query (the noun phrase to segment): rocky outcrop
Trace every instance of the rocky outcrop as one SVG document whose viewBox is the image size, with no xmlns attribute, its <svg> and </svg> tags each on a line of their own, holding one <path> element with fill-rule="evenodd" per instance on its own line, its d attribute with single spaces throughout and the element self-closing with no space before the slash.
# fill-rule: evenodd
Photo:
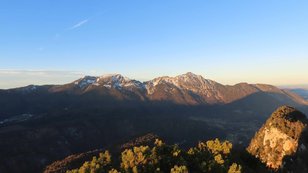
<svg viewBox="0 0 308 173">
<path fill-rule="evenodd" d="M 261 128 L 255 135 L 247 149 L 248 152 L 258 158 L 261 162 L 265 163 L 268 167 L 276 170 L 282 167 L 286 156 L 293 156 L 296 152 L 302 148 L 307 147 L 300 140 L 303 132 L 307 126 L 307 121 L 306 116 L 297 110 L 291 107 L 286 106 L 282 106 L 276 110 Z"/>
</svg>

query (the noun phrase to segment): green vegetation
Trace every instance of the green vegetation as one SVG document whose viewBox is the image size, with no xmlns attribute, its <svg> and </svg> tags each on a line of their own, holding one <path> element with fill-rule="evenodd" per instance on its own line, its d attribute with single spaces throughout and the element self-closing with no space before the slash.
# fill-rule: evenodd
<svg viewBox="0 0 308 173">
<path fill-rule="evenodd" d="M 121 154 L 118 164 L 114 164 L 118 161 L 112 161 L 110 153 L 107 151 L 100 153 L 98 157 L 93 157 L 92 161 L 85 162 L 80 168 L 68 171 L 66 173 L 144 173 L 164 173 L 168 172 L 173 173 L 203 172 L 226 173 L 240 173 L 242 166 L 231 162 L 231 154 L 232 144 L 228 141 L 221 142 L 217 139 L 205 142 L 201 142 L 195 147 L 185 150 L 181 149 L 178 145 L 167 145 L 160 140 L 156 139 L 153 147 L 147 146 L 139 146 L 124 150 Z"/>
</svg>

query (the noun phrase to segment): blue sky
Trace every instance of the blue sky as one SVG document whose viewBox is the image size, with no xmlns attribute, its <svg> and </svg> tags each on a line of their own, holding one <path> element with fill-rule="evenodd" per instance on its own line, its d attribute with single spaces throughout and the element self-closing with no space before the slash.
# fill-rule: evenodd
<svg viewBox="0 0 308 173">
<path fill-rule="evenodd" d="M 239 82 L 260 83 L 267 83 L 277 85 L 299 85 L 308 83 L 308 1 L 272 0 L 245 1 L 241 0 L 173 0 L 129 0 L 29 0 L 25 1 L 15 0 L 0 0 L 0 88 L 6 88 L 32 84 L 61 83 L 69 82 L 84 75 L 99 75 L 109 73 L 120 73 L 131 78 L 146 80 L 163 75 L 173 76 L 190 71 L 225 84 L 234 84 Z"/>
</svg>

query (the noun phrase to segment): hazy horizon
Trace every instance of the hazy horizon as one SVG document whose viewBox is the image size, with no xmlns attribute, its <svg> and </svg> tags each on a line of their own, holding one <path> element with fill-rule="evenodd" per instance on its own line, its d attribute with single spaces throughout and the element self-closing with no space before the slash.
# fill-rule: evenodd
<svg viewBox="0 0 308 173">
<path fill-rule="evenodd" d="M 35 0 L 23 1 L 5 0 L 0 2 L 1 20 L 0 37 L 0 88 L 11 88 L 34 84 L 61 84 L 70 82 L 86 75 L 98 76 L 103 74 L 118 73 L 131 78 L 143 81 L 149 80 L 160 76 L 174 76 L 189 72 L 195 73 L 223 84 L 231 85 L 242 82 L 253 83 L 264 83 L 279 86 L 308 86 L 308 21 L 308 1 L 269 1 L 263 0 L 251 2 L 235 1 L 152 1 L 102 1 L 96 0 L 90 1 L 43 1 Z"/>
<path fill-rule="evenodd" d="M 80 72 L 74 71 L 42 71 L 36 70 L 38 71 L 28 70 L 0 70 L 0 80 L 8 82 L 0 83 L 0 89 L 8 89 L 22 87 L 30 85 L 58 85 L 70 83 L 80 78 L 87 76 L 100 76 L 112 74 L 120 74 L 131 79 L 140 80 L 138 81 L 145 82 L 151 80 L 158 77 L 166 76 L 173 77 L 184 74 L 191 71 L 189 71 L 178 74 L 173 75 L 163 74 L 159 76 L 154 76 L 151 78 L 146 79 L 144 78 L 137 78 L 133 76 L 128 76 L 124 74 L 118 73 L 112 73 L 96 74 L 92 72 L 88 74 Z M 225 85 L 234 85 L 239 83 L 260 84 L 268 84 L 276 86 L 280 88 L 292 89 L 297 88 L 308 89 L 308 84 L 302 83 L 304 84 L 287 84 L 283 85 L 275 84 L 269 82 L 247 81 L 240 81 L 232 83 L 226 83 L 209 77 L 209 76 L 196 73 L 192 72 L 192 73 L 203 76 L 204 78 L 212 80 Z M 18 85 L 14 80 L 12 83 L 10 77 L 15 76 L 14 78 L 18 80 Z"/>
</svg>

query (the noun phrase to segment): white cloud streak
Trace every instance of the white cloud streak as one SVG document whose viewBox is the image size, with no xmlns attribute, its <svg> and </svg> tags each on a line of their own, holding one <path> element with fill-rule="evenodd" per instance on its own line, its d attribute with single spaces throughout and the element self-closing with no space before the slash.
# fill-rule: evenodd
<svg viewBox="0 0 308 173">
<path fill-rule="evenodd" d="M 78 28 L 86 24 L 89 20 L 90 19 L 87 19 L 83 20 L 74 25 L 67 30 L 73 30 Z"/>
</svg>

